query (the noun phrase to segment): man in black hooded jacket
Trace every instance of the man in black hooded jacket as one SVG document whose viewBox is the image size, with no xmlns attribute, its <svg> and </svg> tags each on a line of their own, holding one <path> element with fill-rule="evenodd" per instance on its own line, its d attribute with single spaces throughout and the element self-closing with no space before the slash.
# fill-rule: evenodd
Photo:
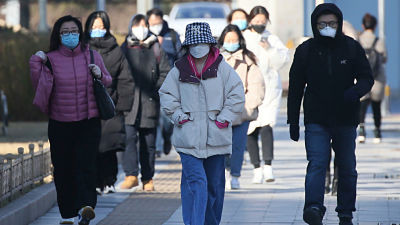
<svg viewBox="0 0 400 225">
<path fill-rule="evenodd" d="M 290 138 L 297 142 L 299 138 L 299 116 L 301 102 L 304 94 L 304 104 L 305 144 L 308 162 L 305 186 L 305 203 L 303 215 L 304 222 L 314 225 L 322 225 L 322 220 L 326 210 L 324 206 L 324 186 L 326 169 L 330 161 L 331 147 L 334 151 L 339 171 L 337 210 L 341 225 L 352 225 L 352 213 L 355 209 L 356 190 L 357 176 L 355 150 L 356 128 L 359 122 L 360 97 L 369 92 L 373 84 L 372 72 L 364 51 L 360 44 L 342 33 L 343 15 L 339 8 L 333 4 L 327 3 L 318 5 L 311 16 L 311 20 L 314 37 L 306 41 L 297 48 L 289 76 L 288 113 L 288 124 L 290 124 Z"/>
</svg>

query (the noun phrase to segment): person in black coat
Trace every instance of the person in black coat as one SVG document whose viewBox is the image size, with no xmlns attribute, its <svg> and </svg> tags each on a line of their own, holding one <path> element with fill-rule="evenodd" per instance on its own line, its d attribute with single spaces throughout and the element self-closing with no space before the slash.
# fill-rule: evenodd
<svg viewBox="0 0 400 225">
<path fill-rule="evenodd" d="M 167 55 L 170 67 L 173 68 L 176 60 L 182 56 L 181 45 L 179 34 L 174 30 L 170 28 L 168 24 L 163 18 L 163 13 L 159 8 L 153 8 L 146 13 L 149 30 L 155 35 L 156 35 L 163 51 Z M 162 151 L 163 151 L 167 156 L 172 148 L 171 138 L 173 131 L 173 124 L 169 118 L 165 114 L 161 109 L 160 114 L 159 124 L 157 128 L 156 149 L 157 156 L 160 156 Z"/>
<path fill-rule="evenodd" d="M 340 219 L 340 225 L 352 224 L 352 213 L 355 209 L 357 175 L 355 151 L 356 128 L 359 122 L 360 98 L 369 92 L 374 82 L 371 69 L 363 49 L 360 44 L 342 33 L 343 15 L 339 8 L 333 4 L 327 3 L 318 5 L 311 16 L 312 26 L 314 37 L 306 41 L 297 48 L 289 75 L 288 109 L 287 113 L 290 126 L 290 138 L 297 142 L 299 138 L 299 117 L 301 101 L 304 93 L 304 104 L 305 144 L 308 162 L 305 186 L 305 202 L 303 220 L 309 224 L 322 224 L 322 219 L 326 210 L 324 206 L 324 186 L 326 169 L 328 165 L 332 147 L 335 153 L 339 176 L 338 191 L 338 204 L 336 210 Z"/>
<path fill-rule="evenodd" d="M 127 136 L 126 145 L 123 161 L 123 166 L 126 177 L 120 188 L 129 189 L 138 185 L 139 161 L 141 166 L 141 179 L 144 191 L 154 191 L 153 181 L 155 161 L 155 147 L 156 129 L 159 117 L 159 109 L 160 105 L 159 101 L 158 90 L 161 86 L 170 68 L 167 56 L 161 48 L 156 36 L 149 31 L 145 16 L 140 13 L 132 17 L 129 27 L 129 34 L 122 46 L 123 51 L 129 63 L 132 75 L 135 81 L 134 99 L 131 103 L 131 110 L 125 113 L 125 127 Z M 137 146 L 138 141 L 140 154 L 138 153 Z"/>
<path fill-rule="evenodd" d="M 108 120 L 102 121 L 102 137 L 100 142 L 99 151 L 97 158 L 97 166 L 98 170 L 97 179 L 97 188 L 106 193 L 115 192 L 114 185 L 117 179 L 118 165 L 116 154 L 117 151 L 124 151 L 125 147 L 125 141 L 126 137 L 125 132 L 123 111 L 130 111 L 130 104 L 126 103 L 133 101 L 133 95 L 132 91 L 135 87 L 133 78 L 131 75 L 129 65 L 121 49 L 118 45 L 114 36 L 110 32 L 110 23 L 108 15 L 103 11 L 96 11 L 89 15 L 85 25 L 85 39 L 89 44 L 90 48 L 99 52 L 103 59 L 104 63 L 112 78 L 112 85 L 107 89 L 116 106 L 117 114 L 114 118 Z"/>
</svg>

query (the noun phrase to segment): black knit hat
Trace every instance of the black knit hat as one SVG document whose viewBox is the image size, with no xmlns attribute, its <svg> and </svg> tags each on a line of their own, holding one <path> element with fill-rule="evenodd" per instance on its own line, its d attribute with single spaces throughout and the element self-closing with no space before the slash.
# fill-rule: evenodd
<svg viewBox="0 0 400 225">
<path fill-rule="evenodd" d="M 202 22 L 197 22 L 189 24 L 186 26 L 185 39 L 182 45 L 183 46 L 198 44 L 204 43 L 207 44 L 216 44 L 217 42 L 213 36 L 212 35 L 210 27 L 208 23 Z"/>
</svg>

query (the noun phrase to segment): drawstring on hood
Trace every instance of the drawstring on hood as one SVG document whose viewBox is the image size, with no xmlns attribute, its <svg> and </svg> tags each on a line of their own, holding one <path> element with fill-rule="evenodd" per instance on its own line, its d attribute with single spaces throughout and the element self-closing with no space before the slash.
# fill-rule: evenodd
<svg viewBox="0 0 400 225">
<path fill-rule="evenodd" d="M 331 3 L 325 3 L 317 6 L 314 10 L 311 16 L 311 22 L 314 38 L 319 41 L 325 43 L 330 43 L 337 40 L 342 38 L 343 36 L 342 28 L 343 24 L 343 15 L 341 11 L 335 4 Z M 317 27 L 317 22 L 318 18 L 322 15 L 326 15 L 327 14 L 333 14 L 337 17 L 338 21 L 338 25 L 336 29 L 336 34 L 334 38 L 323 36 L 321 35 L 319 30 Z"/>
</svg>

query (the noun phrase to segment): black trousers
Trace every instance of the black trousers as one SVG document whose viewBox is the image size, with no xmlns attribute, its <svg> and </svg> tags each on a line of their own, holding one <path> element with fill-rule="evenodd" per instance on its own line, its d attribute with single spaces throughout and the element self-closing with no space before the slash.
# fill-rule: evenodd
<svg viewBox="0 0 400 225">
<path fill-rule="evenodd" d="M 366 100 L 361 101 L 360 112 L 360 123 L 365 123 L 365 119 L 367 110 L 369 105 L 371 104 L 372 108 L 373 115 L 375 127 L 378 129 L 380 129 L 381 125 L 381 101 L 374 101 L 370 99 L 366 99 Z"/>
<path fill-rule="evenodd" d="M 141 180 L 146 181 L 152 179 L 154 175 L 155 169 L 155 150 L 156 132 L 156 128 L 138 128 L 134 126 L 130 125 L 125 125 L 126 135 L 126 147 L 125 151 L 123 155 L 123 168 L 126 176 L 138 176 L 139 172 L 139 161 L 140 163 Z M 139 142 L 139 152 L 138 149 L 138 140 Z"/>
<path fill-rule="evenodd" d="M 101 134 L 101 126 L 100 119 L 94 118 L 95 119 L 84 120 L 76 122 L 61 122 L 49 119 L 48 128 L 48 135 L 50 143 L 51 157 L 54 169 L 54 178 L 57 195 L 57 201 L 62 218 L 71 218 L 76 216 L 80 208 L 87 206 L 95 207 L 97 202 L 96 185 L 96 157 L 98 150 Z"/>
<path fill-rule="evenodd" d="M 248 136 L 247 145 L 247 149 L 249 153 L 250 157 L 250 160 L 254 167 L 256 168 L 260 167 L 260 162 L 261 164 L 260 158 L 258 142 L 259 136 L 261 136 L 262 150 L 262 155 L 263 159 L 267 165 L 270 165 L 272 160 L 273 160 L 273 130 L 271 126 L 267 125 L 268 126 L 260 127 L 256 128 L 254 132 L 249 135 Z"/>
</svg>

